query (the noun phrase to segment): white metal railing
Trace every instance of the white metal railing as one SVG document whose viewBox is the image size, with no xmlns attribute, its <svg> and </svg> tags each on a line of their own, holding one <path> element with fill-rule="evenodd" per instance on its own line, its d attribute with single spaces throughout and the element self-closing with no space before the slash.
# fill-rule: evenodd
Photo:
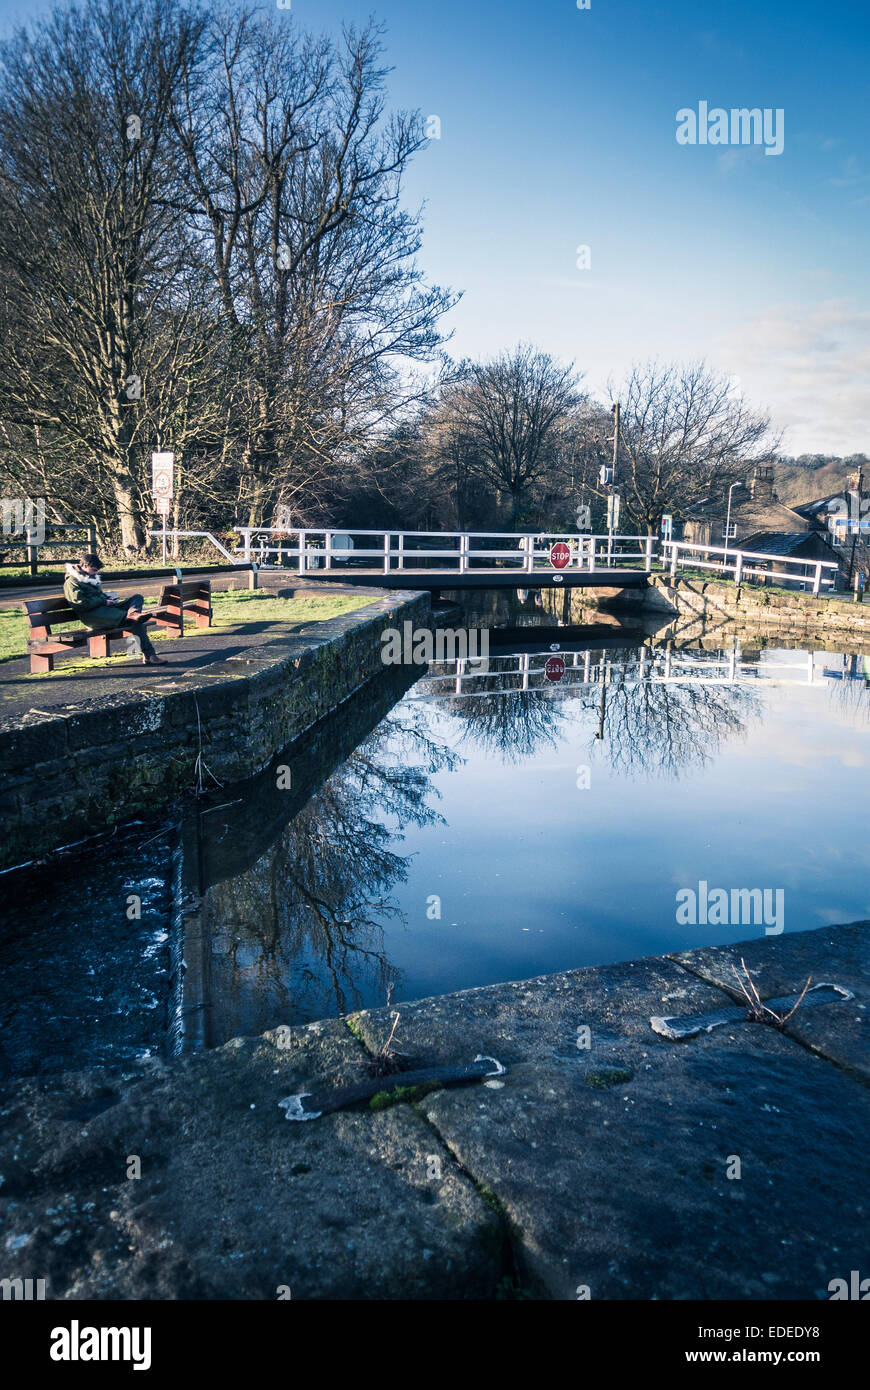
<svg viewBox="0 0 870 1390">
<path fill-rule="evenodd" d="M 823 587 L 830 588 L 835 587 L 839 566 L 837 562 L 797 558 L 693 543 L 670 541 L 662 541 L 663 565 L 673 577 L 682 568 L 713 570 L 720 574 L 732 574 L 737 585 L 748 579 L 760 578 L 766 581 L 774 578 L 787 582 L 810 583 L 814 594 L 818 595 Z M 830 575 L 823 571 L 834 571 Z"/>
<path fill-rule="evenodd" d="M 285 531 L 272 527 L 235 527 L 243 541 L 244 560 L 249 563 L 253 550 L 295 558 L 300 574 L 322 568 L 328 570 L 350 558 L 375 561 L 384 574 L 422 567 L 453 569 L 462 574 L 485 566 L 477 562 L 486 562 L 494 568 L 516 568 L 519 573 L 533 573 L 539 567 L 553 571 L 549 553 L 556 542 L 567 544 L 570 554 L 566 568 L 594 569 L 632 564 L 651 572 L 655 540 L 652 536 L 606 535 L 581 535 L 563 532 L 489 533 L 479 532 L 387 531 L 307 528 Z M 358 545 L 359 538 L 376 538 L 376 543 Z"/>
<path fill-rule="evenodd" d="M 165 551 L 166 541 L 175 538 L 198 538 L 208 540 L 230 563 L 239 563 L 239 557 L 231 552 L 209 531 L 166 530 L 149 529 L 146 534 L 149 544 L 152 537 L 160 538 L 163 542 L 165 559 Z"/>
<path fill-rule="evenodd" d="M 651 574 L 655 560 L 674 578 L 680 570 L 698 569 L 733 578 L 737 584 L 752 580 L 809 586 L 815 595 L 836 588 L 839 567 L 837 562 L 752 552 L 732 547 L 662 540 L 642 535 L 606 534 L 589 535 L 563 532 L 458 532 L 351 530 L 346 528 L 281 530 L 274 527 L 234 527 L 241 540 L 242 551 L 231 552 L 209 531 L 153 531 L 155 537 L 207 539 L 229 562 L 249 564 L 255 558 L 268 567 L 270 554 L 280 566 L 286 560 L 304 574 L 335 569 L 351 560 L 374 561 L 373 567 L 385 574 L 412 572 L 416 568 L 443 569 L 461 574 L 512 569 L 519 575 L 553 571 L 550 555 L 553 544 L 563 542 L 570 552 L 566 569 L 596 570 L 629 566 Z"/>
</svg>

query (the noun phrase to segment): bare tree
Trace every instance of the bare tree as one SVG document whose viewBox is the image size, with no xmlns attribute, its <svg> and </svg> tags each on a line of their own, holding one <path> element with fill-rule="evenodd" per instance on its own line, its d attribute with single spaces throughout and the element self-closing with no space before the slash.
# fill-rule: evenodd
<svg viewBox="0 0 870 1390">
<path fill-rule="evenodd" d="M 142 406 L 165 359 L 165 334 L 152 332 L 156 319 L 164 330 L 180 314 L 173 330 L 176 379 L 190 395 L 191 360 L 178 361 L 182 344 L 199 352 L 193 324 L 200 306 L 176 301 L 185 264 L 183 233 L 169 195 L 176 180 L 166 138 L 167 120 L 180 79 L 195 57 L 204 21 L 172 0 L 87 0 L 81 9 L 58 10 L 28 33 L 20 30 L 0 58 L 0 219 L 4 226 L 0 262 L 5 284 L 0 339 L 0 414 L 37 469 L 47 446 L 63 476 L 66 456 L 74 455 L 69 492 L 79 489 L 78 506 L 108 492 L 125 546 L 138 550 L 144 539 L 142 504 L 145 450 L 152 442 L 155 414 Z M 177 406 L 164 398 L 170 419 Z"/>
<path fill-rule="evenodd" d="M 685 509 L 707 498 L 721 495 L 751 462 L 772 459 L 779 442 L 770 436 L 768 415 L 751 410 L 744 398 L 734 391 L 728 379 L 701 362 L 684 365 L 647 364 L 634 367 L 616 394 L 621 406 L 621 428 L 618 461 L 618 489 L 630 519 L 651 534 L 658 530 L 663 512 L 683 514 Z M 594 468 L 601 456 L 600 442 L 591 444 L 587 456 Z M 600 491 L 591 477 L 589 487 Z"/>
<path fill-rule="evenodd" d="M 201 243 L 207 243 L 226 331 L 244 353 L 242 495 L 251 524 L 266 520 L 278 502 L 309 506 L 331 490 L 336 471 L 372 426 L 391 418 L 405 396 L 397 360 L 432 358 L 440 341 L 436 322 L 454 300 L 446 290 L 423 287 L 414 259 L 420 243 L 419 219 L 399 207 L 402 173 L 425 142 L 418 113 L 385 114 L 384 80 L 379 29 L 347 30 L 340 45 L 298 34 L 285 16 L 271 17 L 244 8 L 214 18 L 207 60 L 189 74 L 173 122 L 186 172 L 186 207 L 192 212 Z"/>
<path fill-rule="evenodd" d="M 572 366 L 563 367 L 548 354 L 525 344 L 474 369 L 468 382 L 461 390 L 460 406 L 468 428 L 480 447 L 482 476 L 500 492 L 506 493 L 510 502 L 510 525 L 515 526 L 533 485 L 540 480 L 550 459 L 549 448 L 556 443 L 558 425 L 580 404 L 579 378 Z"/>
</svg>

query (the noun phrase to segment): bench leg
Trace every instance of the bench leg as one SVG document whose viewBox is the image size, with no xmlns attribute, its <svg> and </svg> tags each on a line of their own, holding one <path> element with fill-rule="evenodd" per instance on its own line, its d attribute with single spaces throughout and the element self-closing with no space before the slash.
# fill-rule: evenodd
<svg viewBox="0 0 870 1390">
<path fill-rule="evenodd" d="M 89 654 L 90 658 L 109 657 L 109 642 L 107 636 L 98 634 L 88 638 L 88 646 Z"/>
<path fill-rule="evenodd" d="M 54 668 L 54 656 L 50 654 L 46 655 L 31 654 L 30 659 L 30 669 L 31 673 L 51 672 Z"/>
<path fill-rule="evenodd" d="M 197 614 L 196 619 L 196 628 L 209 628 L 211 624 L 211 614 Z"/>
</svg>

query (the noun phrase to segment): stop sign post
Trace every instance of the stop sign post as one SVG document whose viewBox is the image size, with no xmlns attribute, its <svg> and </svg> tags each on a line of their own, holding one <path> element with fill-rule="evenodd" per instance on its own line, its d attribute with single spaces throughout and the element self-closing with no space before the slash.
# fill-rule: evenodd
<svg viewBox="0 0 870 1390">
<path fill-rule="evenodd" d="M 155 509 L 162 518 L 162 562 L 166 565 L 166 524 L 174 494 L 174 453 L 168 451 L 152 452 L 152 490 Z"/>
<path fill-rule="evenodd" d="M 556 683 L 561 681 L 565 673 L 565 662 L 563 658 L 559 656 L 550 656 L 545 665 L 545 675 L 549 682 Z"/>
<path fill-rule="evenodd" d="M 550 551 L 550 560 L 553 567 L 559 570 L 563 569 L 570 563 L 570 547 L 564 542 L 556 542 L 552 547 Z"/>
</svg>

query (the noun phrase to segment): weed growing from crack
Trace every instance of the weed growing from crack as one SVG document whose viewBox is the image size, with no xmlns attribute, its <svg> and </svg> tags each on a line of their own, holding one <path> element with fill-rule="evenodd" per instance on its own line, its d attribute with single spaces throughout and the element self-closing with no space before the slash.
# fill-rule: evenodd
<svg viewBox="0 0 870 1390">
<path fill-rule="evenodd" d="M 394 1050 L 392 1046 L 393 1039 L 400 1019 L 400 1012 L 395 1012 L 392 1029 L 386 1041 L 378 1053 L 369 1061 L 367 1069 L 372 1077 L 388 1076 L 401 1071 L 407 1062 L 405 1055 Z M 394 982 L 388 982 L 386 1005 L 390 1006 Z M 374 1101 L 378 1097 L 374 1097 L 371 1103 L 374 1109 Z"/>
<path fill-rule="evenodd" d="M 748 1020 L 782 1028 L 795 1012 L 803 1000 L 812 982 L 812 976 L 809 977 L 794 1005 L 785 1015 L 780 1015 L 764 1004 L 745 964 L 745 960 L 742 957 L 740 962 L 743 972 L 743 979 L 736 968 L 732 966 L 740 988 L 747 1002 L 746 1016 Z"/>
</svg>

